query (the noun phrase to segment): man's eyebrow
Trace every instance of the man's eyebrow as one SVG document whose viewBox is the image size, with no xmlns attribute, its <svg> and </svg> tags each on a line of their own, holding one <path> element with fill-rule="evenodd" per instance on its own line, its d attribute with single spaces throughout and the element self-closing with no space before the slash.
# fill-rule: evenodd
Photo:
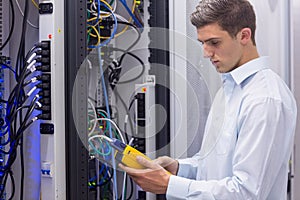
<svg viewBox="0 0 300 200">
<path fill-rule="evenodd" d="M 221 39 L 219 38 L 215 37 L 217 38 L 210 38 L 204 41 L 203 41 L 199 39 L 197 39 L 199 42 L 204 43 L 208 42 L 215 39 Z"/>
</svg>

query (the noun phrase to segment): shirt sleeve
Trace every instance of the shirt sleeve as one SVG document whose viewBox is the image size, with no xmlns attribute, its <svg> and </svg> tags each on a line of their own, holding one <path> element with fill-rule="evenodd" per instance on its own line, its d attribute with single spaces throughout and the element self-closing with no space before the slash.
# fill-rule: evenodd
<svg viewBox="0 0 300 200">
<path fill-rule="evenodd" d="M 183 159 L 178 159 L 179 164 L 178 173 L 177 171 L 177 176 L 178 176 L 191 179 L 196 179 L 197 172 L 200 160 L 199 159 L 199 153 L 198 153 L 193 156 L 194 157 Z"/>
<path fill-rule="evenodd" d="M 171 176 L 169 182 L 167 193 L 167 199 L 193 199 L 202 200 L 229 199 L 233 200 L 250 199 L 267 199 L 269 193 L 276 180 L 278 174 L 282 167 L 287 165 L 293 139 L 296 115 L 294 110 L 285 107 L 281 101 L 274 99 L 266 98 L 258 101 L 248 102 L 247 106 L 241 108 L 238 127 L 238 138 L 232 160 L 232 176 L 224 178 L 220 180 L 192 180 L 187 172 L 183 172 L 183 170 L 193 169 L 194 164 L 188 165 L 181 161 L 178 175 L 185 175 L 186 177 Z M 216 165 L 210 167 L 218 167 L 216 162 Z"/>
</svg>

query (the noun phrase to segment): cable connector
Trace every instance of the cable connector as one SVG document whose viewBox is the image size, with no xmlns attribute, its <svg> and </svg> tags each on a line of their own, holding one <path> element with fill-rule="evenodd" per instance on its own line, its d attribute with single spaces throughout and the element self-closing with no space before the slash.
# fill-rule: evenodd
<svg viewBox="0 0 300 200">
<path fill-rule="evenodd" d="M 42 63 L 43 65 L 48 64 L 50 64 L 50 58 L 48 57 L 39 57 L 35 59 L 37 60 L 35 61 Z"/>
<path fill-rule="evenodd" d="M 50 42 L 48 41 L 43 41 L 39 42 L 36 46 L 45 50 L 46 49 L 50 49 Z"/>
<path fill-rule="evenodd" d="M 35 85 L 26 95 L 27 97 L 28 95 L 28 97 L 32 95 L 32 94 L 37 88 Z M 39 97 L 39 96 L 38 95 L 38 97 Z"/>
<path fill-rule="evenodd" d="M 38 50 L 37 49 L 36 54 L 39 55 L 46 57 L 50 56 L 50 50 L 46 49 L 47 50 Z"/>
<path fill-rule="evenodd" d="M 31 63 L 31 62 L 35 57 L 37 54 L 35 53 L 33 53 L 29 58 L 27 61 L 27 63 Z"/>
<path fill-rule="evenodd" d="M 42 90 L 38 92 L 39 95 L 44 98 L 45 97 L 50 97 L 50 90 Z"/>
<path fill-rule="evenodd" d="M 32 77 L 28 83 L 29 84 L 30 83 L 34 83 L 38 81 L 38 78 L 37 77 L 33 77 L 33 79 Z"/>
<path fill-rule="evenodd" d="M 31 62 L 30 63 L 27 67 L 28 70 L 29 68 L 29 70 L 35 65 L 33 64 L 37 64 L 35 63 L 38 61 L 34 60 Z"/>
<path fill-rule="evenodd" d="M 37 85 L 37 88 L 46 89 L 50 89 L 50 83 L 42 83 L 44 82 L 40 83 Z"/>
<path fill-rule="evenodd" d="M 42 113 L 44 114 L 40 114 L 36 117 L 39 119 L 44 120 L 50 120 L 51 118 L 51 114 L 49 113 Z"/>
<path fill-rule="evenodd" d="M 45 83 L 49 83 L 51 80 L 51 75 L 49 74 L 41 74 L 43 75 L 38 75 L 36 78 L 36 79 L 41 81 Z"/>
<path fill-rule="evenodd" d="M 39 119 L 38 118 L 37 116 L 35 117 L 34 117 L 30 120 L 33 122 Z"/>
<path fill-rule="evenodd" d="M 51 106 L 47 105 L 44 105 L 35 109 L 43 111 L 43 114 L 48 113 L 51 111 Z"/>
<path fill-rule="evenodd" d="M 50 72 L 50 65 L 40 65 L 42 66 L 38 66 L 37 65 L 36 70 L 44 72 Z"/>
<path fill-rule="evenodd" d="M 42 104 L 38 101 L 36 101 L 37 108 L 41 108 L 42 106 Z"/>
<path fill-rule="evenodd" d="M 50 105 L 51 101 L 50 98 L 46 98 L 48 97 L 39 99 L 39 102 L 44 105 Z"/>
</svg>

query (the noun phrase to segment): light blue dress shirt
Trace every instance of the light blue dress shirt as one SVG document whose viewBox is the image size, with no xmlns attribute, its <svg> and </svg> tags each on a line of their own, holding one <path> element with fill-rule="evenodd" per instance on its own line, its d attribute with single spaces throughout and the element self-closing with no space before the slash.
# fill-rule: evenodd
<svg viewBox="0 0 300 200">
<path fill-rule="evenodd" d="M 218 92 L 215 98 L 207 121 L 201 151 L 191 158 L 179 160 L 179 168 L 178 175 L 170 177 L 167 193 L 167 199 L 230 200 L 256 199 L 261 200 L 286 200 L 288 173 L 288 164 L 293 144 L 296 122 L 297 109 L 294 97 L 282 79 L 270 69 L 270 63 L 267 57 L 260 57 L 245 64 L 228 73 L 222 74 L 223 86 Z"/>
</svg>

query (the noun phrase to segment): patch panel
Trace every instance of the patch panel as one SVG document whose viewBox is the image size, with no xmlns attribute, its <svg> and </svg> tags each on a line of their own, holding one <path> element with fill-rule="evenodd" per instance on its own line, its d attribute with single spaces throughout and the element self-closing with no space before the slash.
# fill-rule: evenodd
<svg viewBox="0 0 300 200">
<path fill-rule="evenodd" d="M 42 111 L 41 119 L 46 120 L 51 120 L 52 117 L 51 112 L 51 61 L 51 45 L 50 41 L 42 41 L 40 45 L 41 50 L 40 50 L 36 53 L 41 57 L 37 60 L 43 64 L 39 67 L 36 68 L 41 71 L 41 75 L 38 76 L 38 80 L 42 82 L 36 86 L 41 89 L 40 93 L 41 99 L 38 101 L 43 105 L 40 110 Z"/>
</svg>

